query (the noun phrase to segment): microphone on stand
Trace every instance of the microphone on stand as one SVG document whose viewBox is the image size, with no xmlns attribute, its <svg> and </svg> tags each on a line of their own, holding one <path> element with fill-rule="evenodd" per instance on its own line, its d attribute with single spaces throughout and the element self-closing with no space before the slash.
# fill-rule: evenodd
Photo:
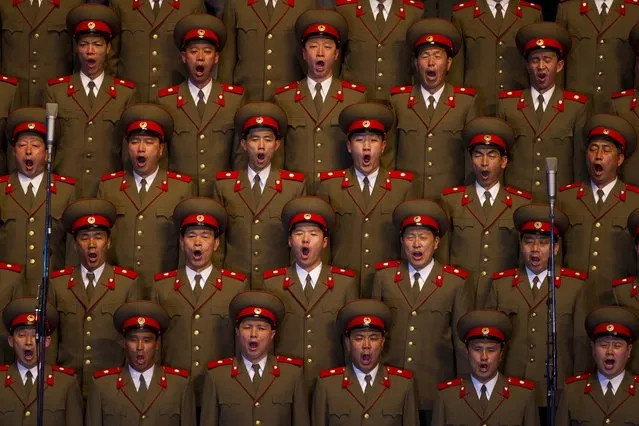
<svg viewBox="0 0 639 426">
<path fill-rule="evenodd" d="M 556 288 L 553 284 L 548 286 L 547 313 L 547 323 L 548 327 L 547 342 L 546 370 L 547 400 L 546 422 L 547 426 L 556 426 L 557 390 L 557 352 L 556 348 L 557 342 L 556 294 Z M 556 157 L 546 157 L 547 189 L 549 204 L 549 217 L 551 226 L 550 239 L 550 252 L 548 268 L 551 284 L 556 274 L 556 262 L 554 248 L 556 243 L 554 230 L 555 222 L 555 204 L 557 196 L 557 183 L 556 178 L 558 165 L 558 161 Z"/>
<path fill-rule="evenodd" d="M 57 119 L 58 111 L 58 103 L 46 103 L 45 109 L 46 113 L 46 121 L 47 129 L 46 138 L 47 148 L 47 152 L 49 156 L 49 161 L 52 161 L 51 157 L 53 153 L 53 148 L 55 136 L 55 123 Z"/>
<path fill-rule="evenodd" d="M 547 186 L 547 190 L 549 202 L 552 210 L 554 207 L 557 195 L 557 183 L 556 178 L 558 163 L 557 157 L 547 157 L 546 160 Z"/>
</svg>

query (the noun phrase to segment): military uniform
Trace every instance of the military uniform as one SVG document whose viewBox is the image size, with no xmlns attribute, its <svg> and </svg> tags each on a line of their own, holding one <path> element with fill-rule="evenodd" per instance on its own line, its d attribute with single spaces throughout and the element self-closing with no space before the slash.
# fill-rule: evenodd
<svg viewBox="0 0 639 426">
<path fill-rule="evenodd" d="M 16 264 L 8 264 L 0 261 L 0 314 L 12 300 L 23 292 L 24 283 L 23 266 Z M 9 345 L 7 340 L 8 334 L 8 330 L 0 323 L 0 364 L 10 363 L 14 361 L 14 350 Z"/>
<path fill-rule="evenodd" d="M 9 169 L 13 171 L 15 161 L 13 157 L 9 142 L 7 139 L 5 130 L 6 120 L 8 116 L 15 106 L 19 105 L 18 92 L 18 78 L 0 75 L 0 175 L 5 175 Z"/>
<path fill-rule="evenodd" d="M 616 114 L 625 119 L 633 126 L 636 132 L 639 132 L 639 116 L 636 110 L 638 105 L 637 98 L 637 93 L 635 89 L 629 89 L 614 93 L 611 95 L 612 113 Z M 639 156 L 633 157 L 625 159 L 621 167 L 621 174 L 623 181 L 635 186 L 639 186 Z"/>
</svg>

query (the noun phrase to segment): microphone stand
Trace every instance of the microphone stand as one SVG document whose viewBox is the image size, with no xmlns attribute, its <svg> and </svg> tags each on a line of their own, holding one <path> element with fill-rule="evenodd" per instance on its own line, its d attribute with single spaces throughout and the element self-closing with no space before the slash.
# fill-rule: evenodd
<svg viewBox="0 0 639 426">
<path fill-rule="evenodd" d="M 555 249 L 556 239 L 554 230 L 555 228 L 555 213 L 556 181 L 555 181 L 557 158 L 550 158 L 546 160 L 547 162 L 547 172 L 549 176 L 549 201 L 550 237 L 550 252 L 548 268 L 550 279 L 549 278 L 547 305 L 547 324 L 548 326 L 546 368 L 547 390 L 547 426 L 555 426 L 555 418 L 557 403 L 557 333 L 555 276 L 556 268 Z"/>
</svg>

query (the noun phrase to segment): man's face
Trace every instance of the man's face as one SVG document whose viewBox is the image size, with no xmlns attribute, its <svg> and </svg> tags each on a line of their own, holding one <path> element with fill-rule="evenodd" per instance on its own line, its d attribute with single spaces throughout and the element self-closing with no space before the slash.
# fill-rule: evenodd
<svg viewBox="0 0 639 426">
<path fill-rule="evenodd" d="M 602 139 L 594 139 L 589 143 L 586 155 L 586 160 L 589 174 L 592 180 L 597 186 L 602 187 L 616 179 L 618 169 L 624 161 L 624 156 L 619 150 L 616 144 L 610 141 Z"/>
<path fill-rule="evenodd" d="M 321 263 L 321 257 L 323 249 L 327 247 L 328 241 L 328 237 L 324 235 L 323 230 L 317 225 L 310 223 L 299 223 L 294 227 L 289 236 L 288 243 L 292 253 L 295 258 L 298 265 L 305 270 L 310 270 Z"/>
<path fill-rule="evenodd" d="M 471 152 L 471 156 L 473 168 L 477 183 L 485 189 L 489 189 L 496 184 L 499 180 L 503 171 L 506 167 L 508 161 L 506 156 L 503 156 L 497 148 L 489 146 L 477 146 Z"/>
<path fill-rule="evenodd" d="M 38 365 L 38 361 L 36 339 L 36 327 L 32 326 L 23 326 L 15 328 L 13 334 L 8 337 L 9 346 L 14 350 L 16 360 L 25 367 L 30 369 Z M 51 336 L 46 336 L 45 341 L 45 347 L 49 348 L 51 340 Z"/>
<path fill-rule="evenodd" d="M 111 46 L 102 36 L 84 35 L 79 38 L 77 42 L 77 53 L 80 63 L 81 70 L 84 74 L 92 79 L 99 76 L 103 73 Z"/>
<path fill-rule="evenodd" d="M 110 245 L 110 239 L 109 235 L 105 230 L 99 229 L 90 229 L 82 229 L 76 232 L 75 237 L 75 245 L 76 251 L 80 259 L 80 263 L 89 271 L 93 271 L 105 263 L 107 258 L 107 252 Z"/>
<path fill-rule="evenodd" d="M 592 355 L 598 370 L 602 375 L 609 379 L 613 378 L 625 370 L 626 365 L 633 346 L 623 339 L 612 336 L 598 337 L 595 342 L 591 342 L 592 350 Z"/>
<path fill-rule="evenodd" d="M 548 269 L 548 265 L 550 254 L 550 236 L 546 234 L 542 234 L 524 233 L 521 239 L 521 254 L 526 265 L 533 273 L 537 275 Z M 554 254 L 557 255 L 559 248 L 559 244 L 556 239 Z"/>
<path fill-rule="evenodd" d="M 135 134 L 128 139 L 128 144 L 129 156 L 135 172 L 142 177 L 147 177 L 157 170 L 160 159 L 163 154 L 165 144 L 161 142 L 158 137 L 145 134 Z"/>
<path fill-rule="evenodd" d="M 156 354 L 160 346 L 160 341 L 156 334 L 150 331 L 144 330 L 133 330 L 126 333 L 125 342 L 125 351 L 128 364 L 137 371 L 144 372 L 154 365 Z"/>
<path fill-rule="evenodd" d="M 537 49 L 528 54 L 527 63 L 527 68 L 529 75 L 531 84 L 538 92 L 543 93 L 552 88 L 555 84 L 557 74 L 563 70 L 564 64 L 564 59 L 560 60 L 556 52 L 543 49 Z"/>
<path fill-rule="evenodd" d="M 351 135 L 346 142 L 348 151 L 351 155 L 353 160 L 353 164 L 355 168 L 365 175 L 369 175 L 380 167 L 381 156 L 385 149 L 386 145 L 386 141 L 384 137 L 375 132 L 368 132 L 358 132 Z"/>
<path fill-rule="evenodd" d="M 186 64 L 187 69 L 189 73 L 189 80 L 197 87 L 204 87 L 212 78 L 214 66 L 218 63 L 219 55 L 214 45 L 206 41 L 190 42 L 181 54 L 182 61 Z"/>
<path fill-rule="evenodd" d="M 427 47 L 420 50 L 415 61 L 415 66 L 422 85 L 425 89 L 432 93 L 436 92 L 439 88 L 445 84 L 447 73 L 452 65 L 452 58 L 449 57 L 445 49 L 440 47 Z"/>
<path fill-rule="evenodd" d="M 308 71 L 307 70 L 308 77 L 315 81 L 320 82 L 326 79 L 332 75 L 332 69 L 339 56 L 339 50 L 334 40 L 328 37 L 311 37 L 306 42 L 302 50 L 302 54 L 303 58 L 306 62 Z"/>
<path fill-rule="evenodd" d="M 236 329 L 236 335 L 238 338 L 241 352 L 246 359 L 252 362 L 259 362 L 268 352 L 276 333 L 272 328 L 270 323 L 262 319 L 248 318 L 241 321 L 240 325 Z"/>
<path fill-rule="evenodd" d="M 439 237 L 435 236 L 429 228 L 418 226 L 410 226 L 405 229 L 401 238 L 402 249 L 409 263 L 417 270 L 424 269 L 431 261 L 440 241 Z"/>
<path fill-rule="evenodd" d="M 376 367 L 380 361 L 382 352 L 384 347 L 385 338 L 382 332 L 376 330 L 362 329 L 355 329 L 350 332 L 350 336 L 345 338 L 345 343 L 354 365 L 362 372 L 368 373 Z"/>
<path fill-rule="evenodd" d="M 241 140 L 241 147 L 247 152 L 248 156 L 249 165 L 254 171 L 259 172 L 270 165 L 274 154 L 280 146 L 280 140 L 276 138 L 275 134 L 272 130 L 264 129 L 251 129 L 247 136 Z"/>
<path fill-rule="evenodd" d="M 37 176 L 43 172 L 46 166 L 47 156 L 46 145 L 42 137 L 37 136 L 30 134 L 24 134 L 19 136 L 15 144 L 14 149 L 18 171 L 26 177 L 31 178 Z"/>
<path fill-rule="evenodd" d="M 185 255 L 186 265 L 195 271 L 199 272 L 205 269 L 212 264 L 213 253 L 218 249 L 220 241 L 215 235 L 214 230 L 208 227 L 196 226 L 189 226 L 180 237 L 180 245 Z"/>
<path fill-rule="evenodd" d="M 500 343 L 485 339 L 473 339 L 468 343 L 467 348 L 471 371 L 474 377 L 481 382 L 485 383 L 491 379 L 497 374 L 502 355 L 502 349 Z"/>
</svg>

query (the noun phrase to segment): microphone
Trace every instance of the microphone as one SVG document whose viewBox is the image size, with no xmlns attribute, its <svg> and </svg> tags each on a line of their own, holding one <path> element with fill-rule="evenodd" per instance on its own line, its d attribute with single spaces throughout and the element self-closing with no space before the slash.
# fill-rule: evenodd
<svg viewBox="0 0 639 426">
<path fill-rule="evenodd" d="M 546 160 L 547 185 L 547 189 L 549 204 L 553 207 L 556 200 L 557 194 L 557 187 L 556 178 L 558 163 L 557 157 L 547 157 Z"/>
<path fill-rule="evenodd" d="M 45 109 L 46 113 L 46 117 L 47 133 L 46 132 L 47 151 L 51 162 L 51 156 L 53 152 L 53 147 L 55 136 L 55 123 L 57 118 L 58 112 L 58 103 L 46 103 Z"/>
</svg>

